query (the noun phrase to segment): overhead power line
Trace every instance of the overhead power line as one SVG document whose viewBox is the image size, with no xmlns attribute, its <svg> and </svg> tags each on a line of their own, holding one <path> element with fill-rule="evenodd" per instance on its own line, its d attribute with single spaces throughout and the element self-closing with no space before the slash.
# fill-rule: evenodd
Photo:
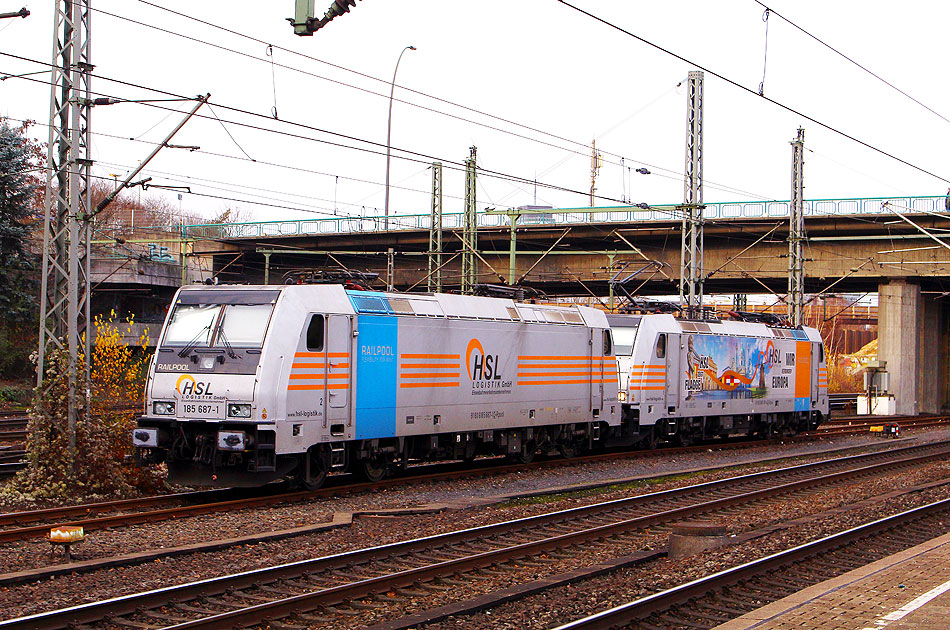
<svg viewBox="0 0 950 630">
<path fill-rule="evenodd" d="M 383 186 L 380 182 L 301 167 L 258 159 L 252 160 L 246 157 L 215 152 L 202 148 L 201 153 L 207 156 L 244 162 L 252 162 L 257 165 L 266 166 L 315 175 L 337 178 L 352 182 L 377 186 Z M 97 131 L 92 133 L 93 137 L 106 138 L 154 146 L 158 143 L 141 139 L 141 136 L 134 138 Z M 205 181 L 221 184 L 230 184 L 225 182 L 201 178 L 190 175 L 159 171 L 149 168 L 148 172 L 164 176 L 175 177 L 190 181 Z M 409 192 L 429 195 L 432 191 L 393 184 L 392 188 Z M 309 198 L 313 195 L 297 195 L 283 191 L 279 191 L 257 188 L 257 190 L 264 192 Z M 96 162 L 120 168 L 129 168 L 129 166 L 101 161 Z M 461 196 L 444 193 L 447 198 L 462 200 Z M 6 116 L 7 120 L 23 123 L 28 121 Z M 30 122 L 42 127 L 48 127 L 48 123 L 41 123 L 31 120 Z M 343 202 L 339 203 L 358 207 L 363 204 Z M 30 170 L 45 170 L 44 166 Z M 237 184 L 232 184 L 238 187 L 251 188 Z"/>
<path fill-rule="evenodd" d="M 138 0 L 143 4 L 223 32 L 266 46 L 272 52 L 267 60 L 257 56 L 204 40 L 192 37 L 148 23 L 100 9 L 94 10 L 108 16 L 214 48 L 259 62 L 269 64 L 272 70 L 277 67 L 384 98 L 388 99 L 388 95 L 307 71 L 297 67 L 276 63 L 272 55 L 274 49 L 318 63 L 389 86 L 390 81 L 267 42 L 247 34 L 179 12 L 146 0 Z M 416 103 L 397 98 L 396 102 L 453 119 L 586 158 L 589 151 L 587 143 L 574 140 L 493 114 L 470 107 L 424 92 L 404 86 L 399 86 L 404 91 L 554 139 L 574 145 L 579 149 L 565 147 Z M 623 167 L 623 159 L 635 161 L 654 169 L 664 170 L 682 176 L 681 172 L 652 164 L 603 149 L 602 154 L 615 159 L 606 161 L 614 166 Z M 735 191 L 752 196 L 762 196 L 706 179 L 705 186 L 726 191 Z"/>
<path fill-rule="evenodd" d="M 858 138 L 767 96 L 759 95 L 756 91 L 698 63 L 650 41 L 624 28 L 564 0 L 556 1 L 608 27 L 618 31 L 670 56 L 710 74 L 735 87 L 769 102 L 778 107 L 882 155 L 920 172 L 946 183 L 950 183 L 950 179 L 938 175 Z"/>
<path fill-rule="evenodd" d="M 759 0 L 752 0 L 764 8 L 807 36 L 846 60 L 907 98 L 946 122 L 950 123 L 950 119 L 941 114 L 912 96 L 850 57 L 824 41 L 789 19 L 769 7 Z"/>
<path fill-rule="evenodd" d="M 223 120 L 214 116 L 195 114 L 195 118 L 211 120 L 292 138 L 321 143 L 342 148 L 357 150 L 378 155 L 385 155 L 380 151 L 311 137 L 295 133 L 262 127 L 248 123 L 231 120 Z M 380 143 L 343 134 L 301 123 L 287 120 L 276 120 L 259 113 L 219 103 L 210 103 L 216 107 L 249 116 L 326 134 L 378 147 L 384 146 Z M 479 167 L 478 171 L 481 175 L 491 177 L 505 181 L 536 185 L 548 189 L 588 197 L 589 193 L 562 186 Z M 436 161 L 442 161 L 443 167 L 464 172 L 465 163 L 447 158 L 429 155 L 404 149 L 395 149 L 412 157 L 402 156 L 395 156 L 405 161 L 426 164 Z M 97 75 L 98 79 L 178 98 L 189 98 L 184 96 L 163 90 L 108 77 Z M 49 66 L 48 63 L 1 51 L 0 55 L 34 63 Z M 151 102 L 129 101 L 161 110 L 170 111 L 167 107 Z M 612 197 L 597 195 L 598 199 L 619 204 L 626 202 Z M 120 97 L 99 92 L 93 94 L 123 101 Z M 46 84 L 46 82 L 24 77 L 23 79 Z M 675 213 L 670 209 L 670 215 Z"/>
</svg>

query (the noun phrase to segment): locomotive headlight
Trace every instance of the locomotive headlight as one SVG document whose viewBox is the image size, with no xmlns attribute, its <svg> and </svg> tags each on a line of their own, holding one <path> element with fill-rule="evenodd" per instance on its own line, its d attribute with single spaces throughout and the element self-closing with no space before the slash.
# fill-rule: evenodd
<svg viewBox="0 0 950 630">
<path fill-rule="evenodd" d="M 217 444 L 218 450 L 243 451 L 245 448 L 246 437 L 244 431 L 219 431 L 217 435 Z"/>
<path fill-rule="evenodd" d="M 626 401 L 627 397 L 627 393 L 625 390 L 621 390 L 619 391 L 618 392 L 618 399 L 621 403 L 622 402 Z"/>
<path fill-rule="evenodd" d="M 237 404 L 229 403 L 227 407 L 227 416 L 234 418 L 251 418 L 251 404 Z"/>
<path fill-rule="evenodd" d="M 175 415 L 176 406 L 175 402 L 159 401 L 153 401 L 153 413 L 156 415 Z"/>
</svg>

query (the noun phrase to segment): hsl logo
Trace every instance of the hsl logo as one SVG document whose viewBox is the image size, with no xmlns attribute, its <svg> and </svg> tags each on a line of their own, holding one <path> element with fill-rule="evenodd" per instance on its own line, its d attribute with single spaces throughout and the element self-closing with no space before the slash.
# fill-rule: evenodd
<svg viewBox="0 0 950 630">
<path fill-rule="evenodd" d="M 484 350 L 479 340 L 473 338 L 469 343 L 466 350 L 466 362 L 470 378 L 473 382 L 484 381 L 501 380 L 499 355 L 486 355 Z"/>
<path fill-rule="evenodd" d="M 176 391 L 181 395 L 212 395 L 210 388 L 210 383 L 204 382 L 197 382 L 191 375 L 183 375 L 177 380 L 176 387 Z"/>
</svg>

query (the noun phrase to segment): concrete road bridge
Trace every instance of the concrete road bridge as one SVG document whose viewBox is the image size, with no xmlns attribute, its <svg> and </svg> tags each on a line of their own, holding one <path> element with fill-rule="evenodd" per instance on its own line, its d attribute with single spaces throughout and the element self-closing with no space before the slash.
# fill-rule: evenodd
<svg viewBox="0 0 950 630">
<path fill-rule="evenodd" d="M 628 273 L 650 261 L 657 266 L 640 274 L 639 295 L 667 295 L 678 291 L 682 221 L 675 207 L 652 208 L 620 207 L 536 210 L 518 217 L 513 235 L 511 212 L 477 214 L 477 281 L 491 283 L 518 281 L 552 295 L 610 295 L 609 281 L 624 267 Z M 184 237 L 195 240 L 194 254 L 213 260 L 213 271 L 223 281 L 280 282 L 294 270 L 346 268 L 379 273 L 385 284 L 389 249 L 393 251 L 392 285 L 398 290 L 426 288 L 430 215 L 406 215 L 390 218 L 388 231 L 383 231 L 381 218 L 326 218 L 184 227 Z M 950 250 L 938 240 L 950 230 L 944 196 L 805 201 L 807 291 L 876 291 L 881 283 L 903 280 L 919 285 L 924 293 L 950 291 Z M 788 201 L 753 202 L 707 204 L 704 211 L 706 294 L 786 292 L 787 286 Z M 443 289 L 459 288 L 462 214 L 443 214 Z"/>
</svg>

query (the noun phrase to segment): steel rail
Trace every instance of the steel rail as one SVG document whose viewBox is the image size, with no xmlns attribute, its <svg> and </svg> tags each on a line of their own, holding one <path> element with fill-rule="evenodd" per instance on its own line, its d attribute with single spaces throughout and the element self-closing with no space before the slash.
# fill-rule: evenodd
<svg viewBox="0 0 950 630">
<path fill-rule="evenodd" d="M 212 496 L 217 493 L 228 493 L 230 489 L 208 490 L 160 495 L 130 499 L 123 499 L 76 505 L 41 509 L 19 512 L 0 513 L 0 526 L 12 525 L 24 522 L 29 522 L 51 518 L 60 519 L 72 516 L 139 507 L 161 503 L 192 500 L 202 497 Z"/>
<path fill-rule="evenodd" d="M 228 611 L 204 618 L 168 626 L 165 630 L 185 630 L 212 629 L 247 625 L 327 606 L 332 606 L 389 590 L 403 588 L 440 577 L 479 569 L 507 561 L 536 556 L 547 551 L 566 548 L 662 523 L 666 523 L 695 515 L 819 485 L 825 485 L 848 478 L 911 462 L 902 461 L 842 472 L 774 487 L 667 511 L 503 548 L 372 578 L 311 593 L 306 593 L 233 611 Z M 926 461 L 942 455 L 933 455 L 919 459 Z"/>
<path fill-rule="evenodd" d="M 808 435 L 820 438 L 848 435 L 858 435 L 868 433 L 871 426 L 879 426 L 886 423 L 897 423 L 902 430 L 946 426 L 950 418 L 904 418 L 882 417 L 876 421 L 859 421 L 846 425 L 842 423 L 829 426 L 825 425 Z"/>
<path fill-rule="evenodd" d="M 344 487 L 325 488 L 315 491 L 300 491 L 247 499 L 238 499 L 138 512 L 126 513 L 71 520 L 56 525 L 80 526 L 89 532 L 97 529 L 151 522 L 159 520 L 198 515 L 252 507 L 257 507 L 348 492 L 353 493 L 365 490 L 416 483 L 421 479 L 427 482 L 470 476 L 474 472 L 468 470 L 439 474 L 386 480 L 376 483 L 359 483 Z M 63 518 L 83 514 L 90 506 L 98 509 L 136 507 L 136 501 L 152 504 L 187 497 L 189 493 L 177 495 L 163 495 L 142 500 L 123 500 L 69 508 L 67 512 L 59 513 L 60 507 L 37 511 L 33 513 L 45 517 Z M 0 543 L 47 536 L 50 525 L 46 523 L 37 525 L 0 530 Z M 882 456 L 881 452 L 856 455 L 789 467 L 780 470 L 791 471 L 811 466 L 838 465 L 851 461 Z M 0 524 L 9 524 L 30 516 L 29 511 L 4 515 L 0 515 Z M 539 467 L 535 464 L 520 464 L 490 469 L 493 475 L 499 470 L 505 471 Z M 905 449 L 931 448 L 942 443 L 938 442 L 932 444 L 907 447 L 903 450 L 890 452 L 911 452 Z M 774 471 L 765 471 L 744 477 L 751 478 L 755 475 L 767 475 Z M 577 462 L 573 459 L 564 461 Z"/>
<path fill-rule="evenodd" d="M 383 556 L 401 556 L 461 542 L 471 542 L 557 521 L 572 520 L 646 498 L 675 498 L 688 489 L 706 494 L 708 489 L 739 480 L 760 480 L 770 473 L 756 473 L 735 478 L 702 484 L 684 489 L 665 491 L 506 522 L 375 547 L 190 583 L 1 622 L 0 629 L 24 628 L 39 629 L 65 628 L 71 623 L 88 623 L 110 616 L 128 614 L 140 609 L 166 605 L 171 602 L 192 600 L 198 597 L 218 595 L 227 591 L 273 582 L 306 574 L 368 563 Z M 534 555 L 549 549 L 566 547 L 693 515 L 814 486 L 837 482 L 848 477 L 877 473 L 886 468 L 908 465 L 946 456 L 950 449 L 945 448 L 917 457 L 904 457 L 878 464 L 797 481 L 702 503 L 642 516 L 433 564 L 287 598 L 173 626 L 177 628 L 222 627 L 226 620 L 228 625 L 252 623 L 265 619 L 301 611 L 304 605 L 308 610 L 385 589 L 397 588 L 433 577 L 486 566 L 508 559 Z M 816 465 L 806 464 L 781 471 L 808 469 Z M 781 472 L 771 471 L 776 477 Z"/>
<path fill-rule="evenodd" d="M 86 519 L 67 523 L 61 520 L 122 509 L 132 509 L 177 500 L 188 500 L 189 496 L 230 491 L 223 489 L 171 495 L 121 500 L 16 513 L 0 514 L 0 526 L 46 519 L 60 521 L 56 523 L 82 526 L 87 529 L 134 524 L 164 518 L 174 518 L 222 511 L 222 508 L 237 509 L 245 507 L 239 498 L 229 503 L 216 502 L 155 511 Z M 343 493 L 356 493 L 368 489 L 395 487 L 426 481 L 431 482 L 490 474 L 497 475 L 509 472 L 608 460 L 685 452 L 708 448 L 709 444 L 696 446 L 666 448 L 656 451 L 615 451 L 566 459 L 543 460 L 529 464 L 512 464 L 438 473 L 424 472 L 419 475 L 408 475 L 372 483 L 358 483 L 341 486 L 336 485 L 319 490 L 284 493 L 263 498 L 256 498 L 245 506 L 252 507 Z M 0 542 L 46 535 L 47 526 L 0 531 Z M 764 443 L 758 440 L 716 444 L 721 450 L 753 447 Z M 11 475 L 24 467 L 23 462 L 12 462 L 5 466 L 0 465 L 0 476 Z M 813 437 L 812 433 L 803 435 L 806 440 Z"/>
<path fill-rule="evenodd" d="M 752 577 L 758 576 L 854 542 L 935 514 L 950 511 L 950 499 L 945 499 L 869 523 L 732 568 L 687 583 L 560 626 L 552 630 L 607 630 L 629 624 L 711 592 Z"/>
</svg>

